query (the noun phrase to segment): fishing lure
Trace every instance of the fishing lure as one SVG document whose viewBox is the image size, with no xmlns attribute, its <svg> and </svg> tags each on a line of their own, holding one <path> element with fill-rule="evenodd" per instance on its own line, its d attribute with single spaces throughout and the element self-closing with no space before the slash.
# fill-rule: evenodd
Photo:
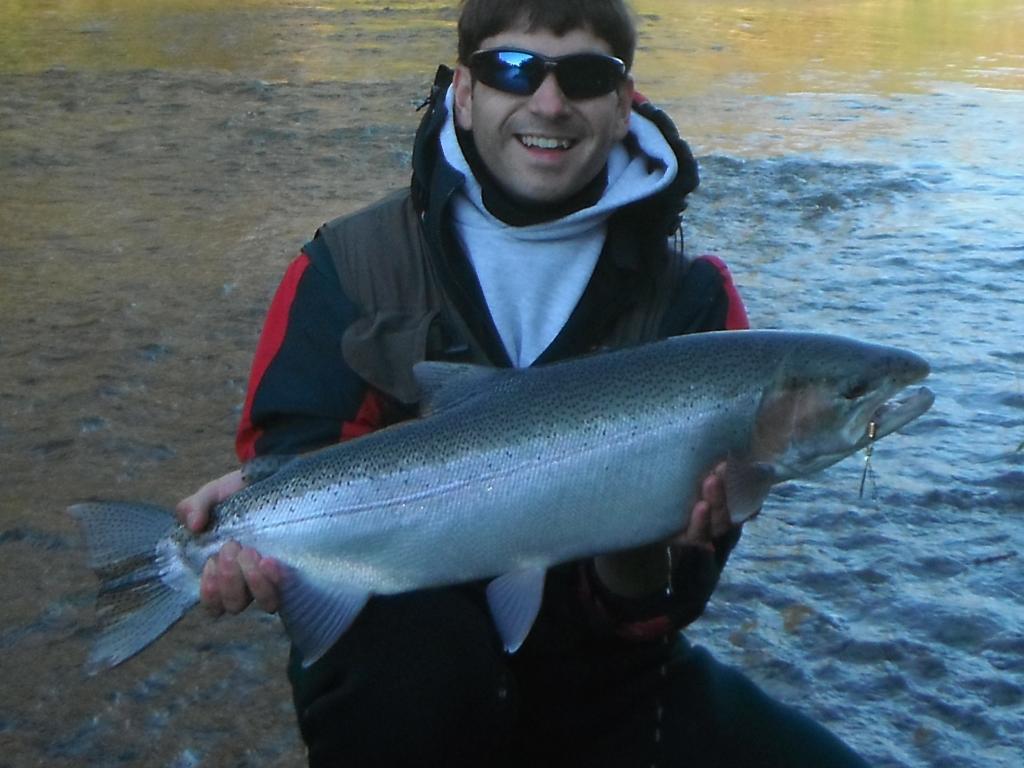
<svg viewBox="0 0 1024 768">
<path fill-rule="evenodd" d="M 865 483 L 869 475 L 872 480 L 872 487 L 875 488 L 873 473 L 871 469 L 871 462 L 877 429 L 876 421 L 870 421 L 867 432 L 869 441 L 865 448 L 865 460 L 859 490 L 859 498 L 863 498 Z"/>
</svg>

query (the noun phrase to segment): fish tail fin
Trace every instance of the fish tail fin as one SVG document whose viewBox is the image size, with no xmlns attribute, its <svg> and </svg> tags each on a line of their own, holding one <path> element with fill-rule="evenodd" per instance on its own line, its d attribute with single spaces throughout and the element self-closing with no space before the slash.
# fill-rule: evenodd
<svg viewBox="0 0 1024 768">
<path fill-rule="evenodd" d="M 176 554 L 168 536 L 178 525 L 170 511 L 153 505 L 125 502 L 87 502 L 71 506 L 67 512 L 79 521 L 89 549 L 89 564 L 101 581 L 96 602 L 96 614 L 99 625 L 99 636 L 90 654 L 88 665 L 91 673 L 115 666 L 141 651 L 177 622 L 199 600 L 199 574 L 192 571 Z"/>
</svg>

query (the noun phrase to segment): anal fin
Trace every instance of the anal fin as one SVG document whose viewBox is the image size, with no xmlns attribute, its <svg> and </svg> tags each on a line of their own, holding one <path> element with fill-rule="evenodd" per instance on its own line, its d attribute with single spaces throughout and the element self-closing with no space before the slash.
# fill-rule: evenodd
<svg viewBox="0 0 1024 768">
<path fill-rule="evenodd" d="M 532 627 L 540 608 L 543 596 L 546 570 L 540 567 L 523 569 L 507 573 L 493 580 L 487 587 L 487 598 L 491 613 L 506 651 L 513 654 L 522 644 Z"/>
<path fill-rule="evenodd" d="M 288 634 L 302 656 L 304 667 L 308 667 L 322 657 L 355 620 L 371 596 L 368 592 L 333 584 L 323 584 L 302 576 L 297 570 L 289 569 L 282 581 L 280 614 Z"/>
</svg>

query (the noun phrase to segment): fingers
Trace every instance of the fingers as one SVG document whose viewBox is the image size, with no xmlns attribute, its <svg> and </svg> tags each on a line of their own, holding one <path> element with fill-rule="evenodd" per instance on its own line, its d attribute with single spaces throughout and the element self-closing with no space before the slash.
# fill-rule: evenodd
<svg viewBox="0 0 1024 768">
<path fill-rule="evenodd" d="M 217 505 L 244 487 L 241 470 L 235 470 L 207 483 L 192 495 L 179 502 L 176 508 L 176 513 L 180 521 L 190 530 L 197 532 L 206 528 L 209 523 L 210 511 Z"/>
<path fill-rule="evenodd" d="M 228 541 L 217 554 L 209 558 L 202 572 L 200 586 L 200 602 L 214 616 L 239 613 L 254 601 L 264 610 L 271 612 L 278 610 L 281 573 L 280 564 L 269 558 L 263 558 L 256 550 L 242 547 L 238 542 Z M 184 525 L 194 532 L 202 531 L 208 526 L 212 509 L 245 486 L 241 470 L 235 470 L 205 484 L 195 493 L 179 502 L 175 512 Z"/>
<path fill-rule="evenodd" d="M 707 502 L 712 509 L 719 508 L 724 508 L 726 505 L 724 475 L 725 473 L 725 464 L 720 464 L 703 481 L 701 487 L 701 500 Z"/>
<path fill-rule="evenodd" d="M 263 558 L 254 549 L 244 548 L 239 554 L 237 559 L 250 594 L 259 607 L 265 611 L 272 613 L 277 611 L 279 606 L 279 598 L 280 568 L 276 561 L 270 558 Z"/>
<path fill-rule="evenodd" d="M 220 599 L 224 611 L 233 614 L 237 614 L 246 608 L 252 599 L 239 563 L 237 558 L 242 549 L 236 541 L 230 541 L 222 547 L 217 560 L 217 571 Z"/>
<path fill-rule="evenodd" d="M 245 608 L 252 599 L 248 592 L 237 558 L 242 547 L 236 542 L 230 541 L 222 547 L 220 551 L 208 559 L 204 567 L 200 584 L 200 601 L 211 615 L 218 616 L 224 613 L 238 613 Z"/>
<path fill-rule="evenodd" d="M 724 477 L 725 467 L 724 463 L 718 466 L 702 483 L 701 494 L 701 500 L 708 505 L 709 525 L 710 538 L 716 538 L 728 532 L 733 525 L 727 503 Z"/>
<path fill-rule="evenodd" d="M 717 465 L 703 480 L 700 487 L 700 495 L 691 512 L 685 530 L 672 543 L 702 546 L 710 549 L 714 539 L 728 532 L 733 526 L 727 504 L 724 478 L 725 463 Z"/>
<path fill-rule="evenodd" d="M 697 546 L 713 550 L 712 541 L 712 521 L 711 508 L 707 501 L 701 499 L 695 505 L 691 512 L 687 526 L 683 533 L 672 540 L 671 544 Z"/>
<path fill-rule="evenodd" d="M 217 557 L 215 556 L 208 559 L 202 572 L 200 586 L 200 602 L 210 615 L 217 616 L 224 614 L 224 607 L 220 597 L 218 574 Z"/>
<path fill-rule="evenodd" d="M 208 560 L 202 573 L 200 591 L 201 602 L 210 614 L 217 616 L 227 613 L 238 614 L 255 600 L 258 606 L 268 612 L 275 612 L 280 605 L 279 588 L 281 577 L 281 567 L 274 559 L 261 557 L 257 551 L 250 548 L 244 548 L 235 541 L 230 541 L 222 547 L 219 553 Z"/>
</svg>

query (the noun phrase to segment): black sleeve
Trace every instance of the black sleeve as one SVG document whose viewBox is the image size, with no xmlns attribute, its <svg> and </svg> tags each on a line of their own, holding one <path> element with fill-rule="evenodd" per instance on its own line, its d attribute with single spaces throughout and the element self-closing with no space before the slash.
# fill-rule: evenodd
<svg viewBox="0 0 1024 768">
<path fill-rule="evenodd" d="M 341 336 L 357 312 L 341 289 L 327 250 L 317 239 L 306 245 L 287 270 L 272 301 L 254 358 L 247 396 L 236 440 L 236 450 L 243 463 L 258 455 L 300 453 L 339 441 L 344 435 L 346 425 L 365 417 L 367 386 L 344 362 L 341 352 Z"/>
</svg>

